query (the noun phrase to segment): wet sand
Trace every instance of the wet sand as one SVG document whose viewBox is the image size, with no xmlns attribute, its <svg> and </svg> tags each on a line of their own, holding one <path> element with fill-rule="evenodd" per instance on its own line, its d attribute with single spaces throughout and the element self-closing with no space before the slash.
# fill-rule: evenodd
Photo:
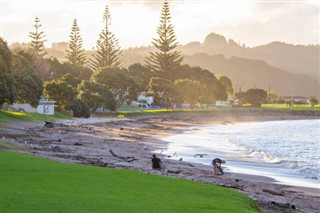
<svg viewBox="0 0 320 213">
<path fill-rule="evenodd" d="M 244 122 L 257 121 L 307 119 L 319 119 L 319 116 L 283 114 L 260 115 L 248 113 L 225 114 L 178 113 L 154 116 L 126 118 L 127 119 L 106 118 L 76 119 L 72 121 L 60 121 L 51 128 L 44 127 L 43 123 L 25 122 L 19 122 L 1 123 L 0 130 L 0 137 L 29 148 L 27 152 L 34 155 L 59 161 L 106 167 L 138 170 L 142 172 L 156 174 L 176 178 L 183 178 L 195 181 L 232 188 L 246 194 L 258 202 L 265 212 L 319 212 L 320 206 L 320 194 L 319 189 L 275 184 L 273 179 L 261 176 L 226 172 L 224 176 L 215 176 L 211 166 L 175 160 L 165 159 L 165 156 L 158 155 L 165 161 L 167 172 L 163 173 L 151 169 L 151 156 L 153 151 L 167 148 L 167 143 L 159 139 L 170 135 L 180 133 L 189 127 L 204 124 L 222 124 L 226 122 Z"/>
</svg>

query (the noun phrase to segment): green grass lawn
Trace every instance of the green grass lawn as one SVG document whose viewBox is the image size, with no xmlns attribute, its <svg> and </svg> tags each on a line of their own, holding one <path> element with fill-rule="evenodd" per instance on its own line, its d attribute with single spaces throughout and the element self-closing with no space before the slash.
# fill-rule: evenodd
<svg viewBox="0 0 320 213">
<path fill-rule="evenodd" d="M 54 121 L 58 119 L 70 119 L 73 117 L 69 116 L 68 116 L 62 113 L 57 112 L 56 111 L 54 115 L 46 115 L 37 113 L 27 112 L 29 113 L 19 112 L 15 112 L 4 110 L 0 110 L 0 121 L 3 122 L 13 121 L 17 120 L 22 121 L 33 121 L 37 122 L 46 121 Z"/>
<path fill-rule="evenodd" d="M 0 195 L 0 212 L 74 212 L 110 212 L 114 213 L 129 212 L 172 212 L 176 213 L 197 212 L 260 212 L 255 202 L 245 195 L 226 188 L 179 179 L 170 178 L 138 172 L 130 170 L 123 170 L 73 164 L 62 163 L 27 155 L 0 150 L 0 176 L 1 180 Z"/>
<path fill-rule="evenodd" d="M 291 106 L 287 104 L 263 104 L 262 107 L 267 108 L 283 109 L 287 109 L 304 110 L 320 110 L 320 106 L 319 104 L 314 106 L 312 106 L 309 104 L 295 104 L 292 106 Z"/>
</svg>

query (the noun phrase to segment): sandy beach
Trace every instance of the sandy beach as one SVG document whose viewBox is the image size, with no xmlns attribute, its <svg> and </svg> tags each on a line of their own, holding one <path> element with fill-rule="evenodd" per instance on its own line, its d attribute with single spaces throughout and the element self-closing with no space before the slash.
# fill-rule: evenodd
<svg viewBox="0 0 320 213">
<path fill-rule="evenodd" d="M 274 184 L 274 180 L 267 177 L 226 172 L 224 176 L 215 176 L 211 166 L 169 159 L 164 156 L 159 155 L 165 162 L 168 172 L 162 173 L 151 169 L 151 155 L 156 150 L 166 149 L 167 144 L 161 138 L 184 131 L 188 127 L 206 124 L 220 124 L 227 123 L 281 120 L 314 119 L 319 119 L 319 115 L 296 115 L 283 113 L 275 114 L 256 114 L 242 113 L 180 113 L 118 119 L 119 118 L 99 118 L 64 120 L 55 123 L 53 128 L 45 127 L 44 123 L 26 122 L 19 122 L 1 123 L 0 137 L 29 148 L 27 152 L 34 155 L 59 161 L 106 167 L 137 170 L 146 173 L 150 173 L 167 176 L 173 178 L 183 178 L 209 184 L 214 184 L 234 189 L 246 194 L 258 202 L 262 209 L 266 212 L 319 212 L 320 206 L 320 189 Z"/>
</svg>

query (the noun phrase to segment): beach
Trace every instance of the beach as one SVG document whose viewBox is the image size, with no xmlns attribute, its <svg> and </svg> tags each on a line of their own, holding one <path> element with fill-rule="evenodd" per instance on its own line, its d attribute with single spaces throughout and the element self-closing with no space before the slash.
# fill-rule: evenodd
<svg viewBox="0 0 320 213">
<path fill-rule="evenodd" d="M 125 118 L 97 118 L 66 120 L 55 122 L 53 128 L 45 127 L 44 123 L 26 122 L 19 122 L 1 123 L 0 137 L 28 148 L 26 152 L 38 156 L 63 162 L 78 163 L 89 165 L 115 168 L 120 169 L 132 169 L 146 173 L 162 175 L 172 178 L 182 178 L 209 184 L 214 184 L 240 191 L 246 194 L 258 202 L 262 209 L 266 212 L 319 212 L 320 202 L 319 188 L 313 188 L 276 184 L 274 179 L 264 176 L 227 172 L 222 176 L 214 176 L 212 166 L 170 159 L 167 155 L 161 154 L 160 150 L 165 150 L 169 144 L 163 138 L 181 133 L 190 128 L 196 128 L 200 125 L 211 124 L 221 124 L 247 122 L 310 119 L 319 119 L 319 115 L 279 113 L 261 114 L 247 112 L 235 113 L 174 113 L 148 116 Z M 151 169 L 151 157 L 154 152 L 166 163 L 167 171 L 163 173 Z"/>
</svg>

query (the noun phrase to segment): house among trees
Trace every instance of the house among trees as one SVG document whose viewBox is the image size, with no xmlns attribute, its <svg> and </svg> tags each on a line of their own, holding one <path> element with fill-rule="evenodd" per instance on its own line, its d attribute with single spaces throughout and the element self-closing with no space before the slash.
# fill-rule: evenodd
<svg viewBox="0 0 320 213">
<path fill-rule="evenodd" d="M 301 103 L 310 104 L 309 98 L 308 97 L 298 96 L 283 96 L 282 99 L 286 102 L 291 102 L 293 100 L 294 103 Z"/>
</svg>

